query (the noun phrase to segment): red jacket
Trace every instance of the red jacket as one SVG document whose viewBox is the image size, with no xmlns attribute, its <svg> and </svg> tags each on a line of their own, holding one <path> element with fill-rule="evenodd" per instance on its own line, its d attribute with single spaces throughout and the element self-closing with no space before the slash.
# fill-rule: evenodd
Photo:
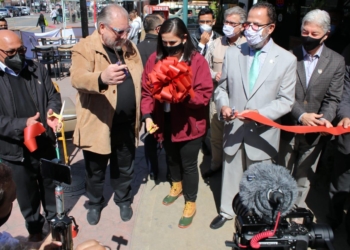
<svg viewBox="0 0 350 250">
<path fill-rule="evenodd" d="M 171 138 L 173 142 L 177 142 L 186 141 L 198 138 L 204 135 L 206 131 L 206 121 L 209 115 L 208 112 L 208 106 L 213 90 L 213 85 L 208 64 L 204 57 L 198 53 L 195 53 L 192 57 L 191 62 L 191 66 L 193 77 L 192 86 L 195 93 L 194 98 L 186 98 L 183 102 L 175 104 L 171 104 L 171 129 L 172 133 Z M 160 126 L 155 135 L 159 142 L 163 140 L 164 120 L 164 104 L 154 99 L 147 87 L 148 75 L 152 70 L 156 62 L 156 53 L 153 53 L 148 60 L 142 76 L 142 88 L 141 111 L 144 116 L 151 115 L 154 123 Z"/>
</svg>

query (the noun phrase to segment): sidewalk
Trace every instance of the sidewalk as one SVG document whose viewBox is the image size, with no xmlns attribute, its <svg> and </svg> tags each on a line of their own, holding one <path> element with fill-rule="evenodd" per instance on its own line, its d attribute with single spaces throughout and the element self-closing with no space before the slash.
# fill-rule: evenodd
<svg viewBox="0 0 350 250">
<path fill-rule="evenodd" d="M 197 204 L 197 212 L 192 225 L 186 229 L 181 229 L 177 227 L 184 205 L 183 195 L 171 206 L 162 206 L 162 199 L 168 194 L 170 186 L 165 177 L 165 156 L 163 150 L 159 156 L 160 166 L 159 181 L 146 181 L 147 169 L 144 158 L 143 145 L 141 141 L 136 154 L 135 165 L 135 172 L 133 184 L 134 200 L 132 207 L 134 212 L 133 218 L 128 222 L 122 222 L 119 215 L 119 209 L 113 202 L 111 189 L 107 177 L 105 187 L 105 198 L 108 204 L 103 210 L 100 222 L 95 226 L 90 226 L 85 219 L 87 211 L 85 207 L 87 199 L 84 195 L 70 197 L 66 197 L 65 206 L 72 209 L 69 214 L 75 217 L 80 229 L 78 236 L 74 240 L 75 246 L 88 239 L 95 239 L 112 249 L 123 250 L 127 249 L 140 250 L 168 250 L 177 249 L 189 250 L 206 249 L 210 250 L 229 249 L 225 247 L 225 240 L 231 240 L 234 229 L 234 221 L 228 221 L 222 228 L 215 230 L 208 228 L 211 221 L 217 214 L 217 210 L 220 202 L 221 172 L 205 181 L 200 176 Z M 310 193 L 309 206 L 314 212 L 318 222 L 324 222 L 327 209 L 327 185 L 320 183 L 317 189 L 313 188 Z M 11 217 L 5 225 L 1 227 L 1 231 L 6 231 L 25 241 L 28 234 L 24 225 L 24 220 L 20 212 L 17 202 L 15 200 Z M 68 137 L 69 153 L 75 155 L 71 165 L 73 173 L 73 178 L 84 178 L 84 164 L 81 150 L 76 149 Z M 65 78 L 58 82 L 62 96 L 70 97 L 75 102 L 76 90 L 71 87 L 69 78 Z M 336 233 L 335 249 L 350 249 L 346 244 L 345 226 L 343 225 Z M 198 159 L 198 164 L 201 171 L 208 169 L 210 162 L 210 157 L 203 156 L 200 152 Z M 97 129 L 91 133 L 98 133 Z"/>
</svg>

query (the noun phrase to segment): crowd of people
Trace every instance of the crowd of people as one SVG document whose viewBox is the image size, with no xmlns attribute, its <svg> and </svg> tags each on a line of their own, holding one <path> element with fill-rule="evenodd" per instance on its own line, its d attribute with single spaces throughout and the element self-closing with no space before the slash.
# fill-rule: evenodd
<svg viewBox="0 0 350 250">
<path fill-rule="evenodd" d="M 331 17 L 326 11 L 316 9 L 306 13 L 301 26 L 301 45 L 288 51 L 277 45 L 271 37 L 276 27 L 276 13 L 273 5 L 260 1 L 247 12 L 238 6 L 226 10 L 224 16 L 223 36 L 212 30 L 216 20 L 213 11 L 207 8 L 200 10 L 198 17 L 199 29 L 192 35 L 179 17 L 165 20 L 158 14 L 148 14 L 142 23 L 135 10 L 129 13 L 119 5 L 111 4 L 102 9 L 97 20 L 97 30 L 72 48 L 71 84 L 78 91 L 76 104 L 77 122 L 72 142 L 83 151 L 86 173 L 86 193 L 88 200 L 87 222 L 91 225 L 98 225 L 105 202 L 103 191 L 107 165 L 110 165 L 110 182 L 114 192 L 114 202 L 118 206 L 122 221 L 128 221 L 133 217 L 131 184 L 134 172 L 135 150 L 138 145 L 141 125 L 145 123 L 145 153 L 151 179 L 157 179 L 159 167 L 157 156 L 157 147 L 163 147 L 166 154 L 166 166 L 171 184 L 170 190 L 163 200 L 163 205 L 169 206 L 184 194 L 184 209 L 178 224 L 180 228 L 189 228 L 195 216 L 199 182 L 198 155 L 209 129 L 212 159 L 210 169 L 202 175 L 206 179 L 222 168 L 222 180 L 220 212 L 210 223 L 211 229 L 217 229 L 236 216 L 232 208 L 232 201 L 239 191 L 239 184 L 243 174 L 253 163 L 264 162 L 277 164 L 287 168 L 298 184 L 297 206 L 307 207 L 305 200 L 314 181 L 316 168 L 321 154 L 331 137 L 328 133 L 292 134 L 245 118 L 245 114 L 256 113 L 284 125 L 321 126 L 327 128 L 335 126 L 350 127 L 350 45 L 341 55 L 324 45 L 331 33 Z M 54 144 L 58 121 L 49 114 L 60 112 L 61 99 L 44 66 L 25 58 L 26 49 L 17 35 L 11 31 L 0 30 L 0 135 L 0 180 L 7 178 L 5 182 L 0 182 L 0 206 L 8 205 L 0 211 L 0 222 L 6 221 L 11 214 L 11 205 L 15 197 L 12 186 L 17 185 L 16 196 L 29 233 L 29 241 L 43 241 L 42 229 L 45 219 L 50 221 L 55 214 L 53 182 L 40 176 L 39 158 L 55 159 Z M 337 147 L 330 187 L 329 223 L 335 230 L 342 222 L 346 197 L 350 191 L 350 165 L 346 162 L 350 157 L 350 134 L 345 134 L 335 137 Z M 162 92 L 160 100 L 152 89 L 157 85 L 152 74 L 158 65 L 166 60 L 186 64 L 190 77 L 190 94 L 181 99 L 169 99 L 168 93 Z M 38 149 L 31 153 L 23 144 L 23 130 L 39 121 L 47 130 L 37 138 Z M 138 43 L 141 25 L 146 33 L 145 39 Z M 40 212 L 40 203 L 44 206 L 45 218 Z M 350 227 L 349 212 L 345 219 Z"/>
</svg>

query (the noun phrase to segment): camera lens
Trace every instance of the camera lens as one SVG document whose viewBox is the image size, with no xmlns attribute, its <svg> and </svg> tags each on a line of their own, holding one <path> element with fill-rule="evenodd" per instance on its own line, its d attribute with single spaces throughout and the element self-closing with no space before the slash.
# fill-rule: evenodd
<svg viewBox="0 0 350 250">
<path fill-rule="evenodd" d="M 332 230 L 330 226 L 326 224 L 315 224 L 313 223 L 310 228 L 310 234 L 309 247 L 313 249 L 322 248 L 328 248 L 328 244 L 329 244 L 334 241 L 334 235 Z"/>
</svg>

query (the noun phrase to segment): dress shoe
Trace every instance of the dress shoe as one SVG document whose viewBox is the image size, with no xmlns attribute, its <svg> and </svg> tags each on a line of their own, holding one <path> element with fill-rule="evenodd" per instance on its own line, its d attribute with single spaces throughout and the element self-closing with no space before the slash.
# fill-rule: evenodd
<svg viewBox="0 0 350 250">
<path fill-rule="evenodd" d="M 196 213 L 196 203 L 194 202 L 187 201 L 185 205 L 185 206 L 182 217 L 181 218 L 178 225 L 181 228 L 186 228 L 190 226 Z"/>
<path fill-rule="evenodd" d="M 164 198 L 162 203 L 165 205 L 169 205 L 173 203 L 182 193 L 182 182 L 173 182 L 172 185 L 169 195 L 168 195 Z"/>
<path fill-rule="evenodd" d="M 225 223 L 228 219 L 222 216 L 223 215 L 218 215 L 218 216 L 214 218 L 210 225 L 210 228 L 215 229 L 221 228 Z"/>
<path fill-rule="evenodd" d="M 88 211 L 87 216 L 87 220 L 90 225 L 97 225 L 100 219 L 101 214 L 101 210 L 103 209 L 97 208 L 90 208 Z"/>
<path fill-rule="evenodd" d="M 132 218 L 133 212 L 133 211 L 130 204 L 128 204 L 119 206 L 120 208 L 120 215 L 121 219 L 125 222 L 130 220 Z"/>
<path fill-rule="evenodd" d="M 38 233 L 32 234 L 29 234 L 28 241 L 31 242 L 39 242 L 43 241 L 44 238 L 42 232 Z"/>
<path fill-rule="evenodd" d="M 150 176 L 150 180 L 157 180 L 158 178 L 157 174 L 154 174 L 152 171 L 149 176 Z"/>
</svg>

